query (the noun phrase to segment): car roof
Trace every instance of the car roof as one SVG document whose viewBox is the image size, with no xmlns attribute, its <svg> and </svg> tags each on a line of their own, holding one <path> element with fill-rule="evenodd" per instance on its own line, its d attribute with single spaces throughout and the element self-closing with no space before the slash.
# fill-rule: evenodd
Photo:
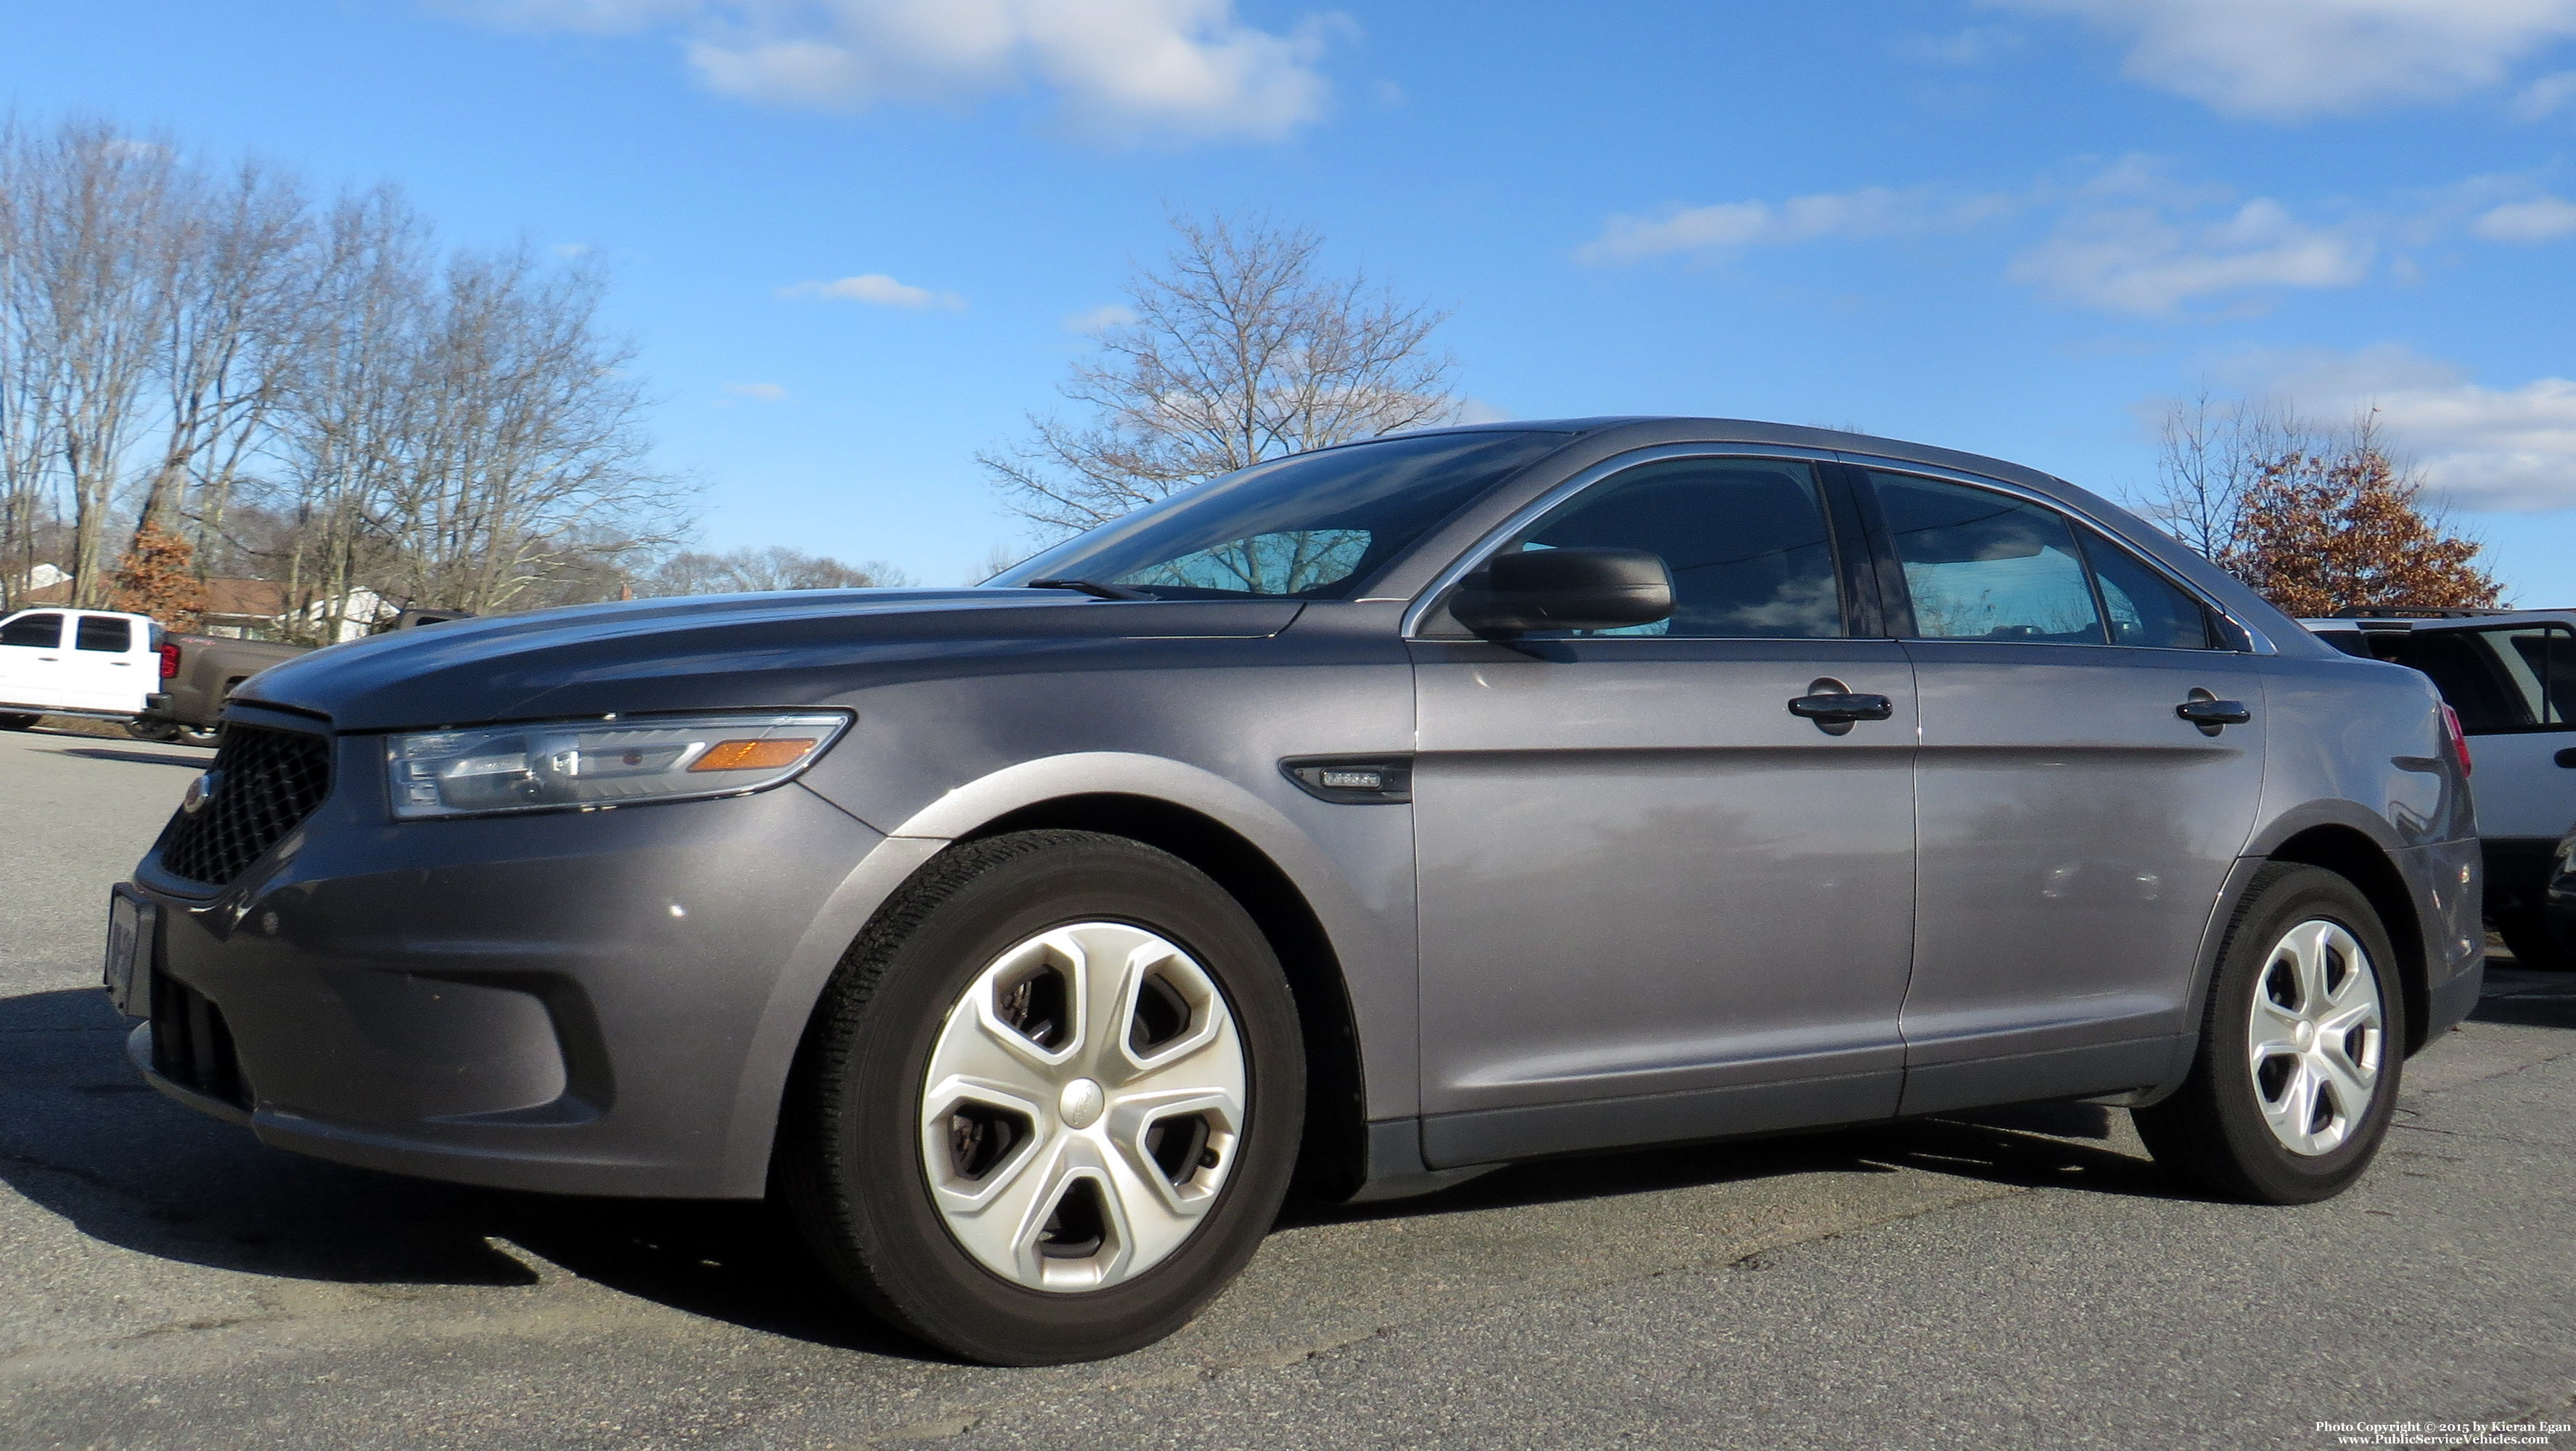
<svg viewBox="0 0 2576 1451">
<path fill-rule="evenodd" d="M 2297 622 L 2311 631 L 2401 631 L 2506 627 L 2534 623 L 2576 623 L 2576 606 L 2523 609 L 2487 609 L 2433 612 L 2392 610 L 2385 614 L 2358 614 L 2302 618 Z"/>
<path fill-rule="evenodd" d="M 1899 461 L 1909 461 L 2011 482 L 2049 492 L 2070 488 L 2068 481 L 2007 460 L 1930 445 L 1836 429 L 1735 418 L 1670 415 L 1609 415 L 1575 418 L 1493 421 L 1409 433 L 1546 432 L 1570 435 L 1617 434 L 1623 443 L 1702 442 L 1771 445 L 1858 454 Z"/>
</svg>

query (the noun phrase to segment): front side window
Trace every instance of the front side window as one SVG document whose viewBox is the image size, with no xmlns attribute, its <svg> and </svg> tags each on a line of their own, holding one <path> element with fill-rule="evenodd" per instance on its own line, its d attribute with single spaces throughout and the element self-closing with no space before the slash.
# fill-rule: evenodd
<svg viewBox="0 0 2576 1451">
<path fill-rule="evenodd" d="M 2029 643 L 2105 644 L 2106 637 L 2076 538 L 2067 520 L 2051 510 L 1994 492 L 1914 476 L 1874 472 L 1869 475 L 1912 599 L 1916 635 L 1921 638 Z"/>
<path fill-rule="evenodd" d="M 1835 637 L 1847 633 L 1832 542 L 1812 465 L 1798 461 L 1722 458 L 1669 460 L 1629 469 L 1592 486 L 1546 515 L 1506 550 L 1609 547 L 1643 550 L 1663 558 L 1673 583 L 1675 608 L 1670 618 L 1650 624 L 1574 634 L 1667 636 L 1676 638 Z"/>
<path fill-rule="evenodd" d="M 62 637 L 63 616 L 57 613 L 39 613 L 16 616 L 0 627 L 0 646 L 13 646 L 46 649 L 59 649 Z"/>
<path fill-rule="evenodd" d="M 76 649 L 84 651 L 127 653 L 132 647 L 131 622 L 125 619 L 101 616 L 82 616 L 77 622 Z"/>
<path fill-rule="evenodd" d="M 2392 659 L 2431 676 L 2443 698 L 2458 713 L 2464 730 L 2472 734 L 2567 730 L 2576 719 L 2576 633 L 2561 625 L 2525 625 L 2476 630 L 2436 630 L 2411 633 Z"/>
<path fill-rule="evenodd" d="M 1080 579 L 1132 588 L 1163 599 L 1352 598 L 1381 568 L 1441 521 L 1565 441 L 1563 435 L 1533 431 L 1475 432 L 1398 437 L 1319 451 L 1261 464 L 1197 485 L 1063 543 L 987 581 L 1005 587 L 1043 579 Z"/>
</svg>

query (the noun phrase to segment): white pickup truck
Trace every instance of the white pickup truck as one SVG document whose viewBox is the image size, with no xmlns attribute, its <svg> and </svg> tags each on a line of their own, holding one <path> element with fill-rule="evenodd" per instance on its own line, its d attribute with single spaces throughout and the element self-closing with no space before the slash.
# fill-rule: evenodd
<svg viewBox="0 0 2576 1451">
<path fill-rule="evenodd" d="M 25 729 L 40 713 L 128 720 L 145 710 L 146 696 L 160 690 L 162 628 L 144 615 L 58 608 L 28 609 L 0 618 L 0 728 Z"/>
</svg>

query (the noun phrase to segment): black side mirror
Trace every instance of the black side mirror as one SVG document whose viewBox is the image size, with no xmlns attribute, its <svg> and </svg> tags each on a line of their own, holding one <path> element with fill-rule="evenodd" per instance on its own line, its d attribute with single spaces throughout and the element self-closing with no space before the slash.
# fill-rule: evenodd
<svg viewBox="0 0 2576 1451">
<path fill-rule="evenodd" d="M 1646 551 L 1620 548 L 1562 548 L 1500 554 L 1469 580 L 1451 600 L 1450 612 L 1464 627 L 1483 637 L 1511 636 L 1534 630 L 1593 630 L 1647 624 L 1669 617 L 1675 607 L 1670 576 L 1662 557 Z"/>
</svg>

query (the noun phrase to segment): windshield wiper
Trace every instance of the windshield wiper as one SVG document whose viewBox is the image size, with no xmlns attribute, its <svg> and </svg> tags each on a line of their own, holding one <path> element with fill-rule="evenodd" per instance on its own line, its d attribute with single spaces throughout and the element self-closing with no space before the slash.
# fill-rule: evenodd
<svg viewBox="0 0 2576 1451">
<path fill-rule="evenodd" d="M 1028 581 L 1022 587 L 1037 588 L 1070 589 L 1102 599 L 1124 601 L 1152 601 L 1158 597 L 1146 592 L 1090 580 L 1073 578 L 1048 578 Z"/>
</svg>

